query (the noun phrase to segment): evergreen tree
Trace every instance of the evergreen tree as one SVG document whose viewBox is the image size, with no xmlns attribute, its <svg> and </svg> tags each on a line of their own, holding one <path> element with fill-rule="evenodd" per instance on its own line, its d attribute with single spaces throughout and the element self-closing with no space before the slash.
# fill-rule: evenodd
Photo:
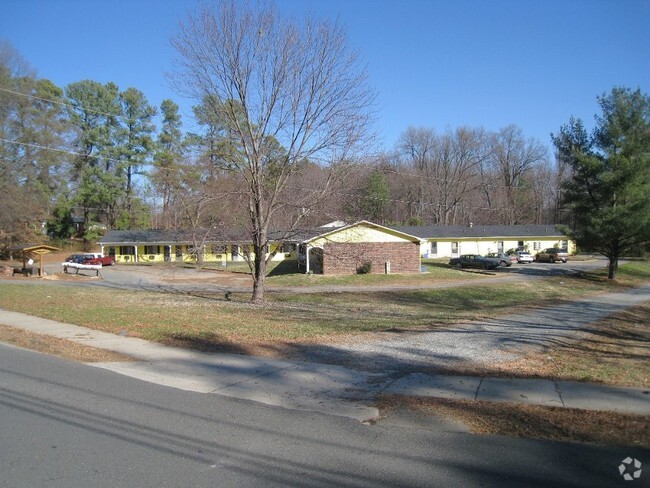
<svg viewBox="0 0 650 488">
<path fill-rule="evenodd" d="M 41 238 L 41 223 L 46 219 L 62 183 L 61 176 L 65 166 L 64 147 L 67 134 L 61 105 L 62 91 L 48 80 L 38 80 L 16 51 L 7 42 L 0 42 L 0 209 L 0 244 L 9 245 L 24 242 L 36 241 Z"/>
<path fill-rule="evenodd" d="M 136 218 L 133 212 L 134 188 L 134 176 L 139 173 L 140 169 L 152 155 L 154 147 L 153 135 L 155 128 L 152 122 L 153 118 L 156 114 L 156 108 L 151 106 L 142 92 L 134 88 L 129 88 L 118 96 L 121 107 L 121 113 L 119 129 L 115 133 L 116 137 L 114 150 L 115 156 L 120 162 L 117 175 L 123 174 L 125 203 L 123 208 L 130 221 L 129 227 L 134 227 Z"/>
<path fill-rule="evenodd" d="M 71 203 L 68 198 L 64 194 L 58 201 L 52 212 L 52 217 L 46 222 L 46 230 L 49 237 L 55 239 L 68 239 L 73 236 L 75 232 L 75 228 L 71 210 Z"/>
<path fill-rule="evenodd" d="M 63 179 L 67 168 L 65 155 L 59 149 L 66 147 L 66 138 L 68 134 L 69 128 L 62 104 L 63 100 L 63 90 L 48 80 L 42 79 L 35 84 L 33 92 L 30 126 L 33 132 L 32 142 L 36 149 L 28 175 L 36 191 L 40 195 L 45 208 L 50 209 L 59 193 L 65 186 Z"/>
<path fill-rule="evenodd" d="M 106 216 L 108 225 L 112 227 L 117 217 L 119 200 L 124 194 L 124 176 L 121 170 L 114 146 L 116 132 L 119 128 L 119 118 L 121 111 L 118 95 L 119 91 L 117 85 L 110 83 L 103 85 L 94 81 L 86 80 L 69 84 L 65 89 L 68 102 L 68 114 L 70 123 L 75 133 L 73 144 L 77 155 L 74 159 L 71 178 L 75 186 L 75 202 L 82 207 L 85 227 L 88 230 L 91 220 Z"/>
<path fill-rule="evenodd" d="M 174 227 L 171 211 L 181 179 L 181 167 L 185 154 L 186 145 L 181 132 L 182 123 L 178 105 L 171 100 L 167 99 L 161 103 L 162 125 L 161 130 L 158 136 L 156 150 L 154 158 L 152 180 L 162 200 L 162 223 L 161 227 L 166 229 Z"/>
<path fill-rule="evenodd" d="M 553 136 L 559 159 L 571 168 L 572 174 L 564 186 L 564 201 L 574 212 L 574 229 L 569 233 L 581 248 L 601 253 L 609 258 L 609 279 L 616 278 L 619 258 L 626 253 L 647 245 L 650 241 L 650 98 L 639 90 L 633 91 L 626 88 L 614 88 L 609 95 L 605 94 L 598 99 L 603 114 L 596 117 L 596 127 L 591 137 L 586 133 L 582 120 L 571 118 L 568 124 L 562 127 L 558 136 Z"/>
<path fill-rule="evenodd" d="M 383 224 L 385 221 L 385 216 L 390 200 L 390 189 L 385 176 L 381 171 L 375 170 L 369 176 L 360 201 L 360 209 L 364 217 L 369 220 Z"/>
</svg>

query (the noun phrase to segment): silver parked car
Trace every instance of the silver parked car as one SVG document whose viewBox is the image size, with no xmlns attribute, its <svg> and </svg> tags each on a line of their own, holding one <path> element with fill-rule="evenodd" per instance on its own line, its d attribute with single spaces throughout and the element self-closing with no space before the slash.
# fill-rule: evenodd
<svg viewBox="0 0 650 488">
<path fill-rule="evenodd" d="M 517 262 L 517 258 L 513 255 L 511 255 L 504 253 L 498 253 L 494 252 L 492 253 L 488 253 L 485 257 L 489 258 L 498 259 L 502 267 L 508 267 Z"/>
<path fill-rule="evenodd" d="M 532 263 L 534 260 L 533 256 L 527 251 L 517 251 L 516 255 L 517 257 L 517 262 L 520 263 Z"/>
</svg>

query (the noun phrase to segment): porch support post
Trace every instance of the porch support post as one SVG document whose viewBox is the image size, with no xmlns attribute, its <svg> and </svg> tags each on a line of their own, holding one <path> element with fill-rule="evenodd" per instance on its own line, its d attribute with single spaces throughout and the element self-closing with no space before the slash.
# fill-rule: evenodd
<svg viewBox="0 0 650 488">
<path fill-rule="evenodd" d="M 305 273 L 308 274 L 310 270 L 310 252 L 311 246 L 307 245 L 306 246 L 306 269 Z"/>
</svg>

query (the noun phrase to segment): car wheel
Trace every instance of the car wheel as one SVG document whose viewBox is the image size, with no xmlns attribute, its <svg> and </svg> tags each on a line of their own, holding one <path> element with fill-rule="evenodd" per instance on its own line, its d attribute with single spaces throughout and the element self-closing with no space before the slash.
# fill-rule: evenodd
<svg viewBox="0 0 650 488">
<path fill-rule="evenodd" d="M 552 255 L 549 259 L 550 261 L 550 263 L 555 263 L 555 259 Z"/>
<path fill-rule="evenodd" d="M 110 261 L 110 265 L 113 266 L 117 265 L 116 264 L 116 262 L 114 259 Z"/>
<path fill-rule="evenodd" d="M 462 264 L 460 263 L 456 263 L 454 266 L 455 269 L 460 270 L 462 269 Z"/>
<path fill-rule="evenodd" d="M 508 265 L 508 263 L 504 260 L 500 262 L 500 266 L 505 267 L 509 266 Z"/>
</svg>

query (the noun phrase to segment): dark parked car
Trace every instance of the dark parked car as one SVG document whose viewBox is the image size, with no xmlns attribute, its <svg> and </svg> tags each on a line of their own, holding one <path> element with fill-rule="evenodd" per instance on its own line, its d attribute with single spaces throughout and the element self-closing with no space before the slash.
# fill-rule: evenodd
<svg viewBox="0 0 650 488">
<path fill-rule="evenodd" d="M 457 269 L 467 268 L 492 269 L 496 269 L 500 264 L 500 260 L 498 259 L 484 257 L 480 255 L 471 254 L 467 254 L 454 258 L 450 259 L 449 264 Z"/>
<path fill-rule="evenodd" d="M 75 254 L 68 256 L 65 260 L 65 262 L 70 262 L 80 264 L 85 264 L 88 260 L 93 258 L 95 256 L 88 254 Z"/>
<path fill-rule="evenodd" d="M 98 253 L 88 253 L 84 254 L 74 254 L 67 257 L 65 261 L 79 264 L 98 265 L 108 266 L 115 265 L 115 258 L 108 256 L 103 256 Z"/>
<path fill-rule="evenodd" d="M 498 253 L 488 253 L 485 257 L 487 258 L 498 259 L 500 266 L 505 267 L 513 265 L 511 264 L 517 262 L 517 257 L 515 256 L 504 253 Z"/>
<path fill-rule="evenodd" d="M 557 261 L 561 261 L 565 264 L 568 260 L 568 254 L 565 250 L 557 248 L 548 248 L 544 250 L 537 253 L 535 260 L 539 262 L 543 261 L 547 261 L 553 263 Z"/>
</svg>

